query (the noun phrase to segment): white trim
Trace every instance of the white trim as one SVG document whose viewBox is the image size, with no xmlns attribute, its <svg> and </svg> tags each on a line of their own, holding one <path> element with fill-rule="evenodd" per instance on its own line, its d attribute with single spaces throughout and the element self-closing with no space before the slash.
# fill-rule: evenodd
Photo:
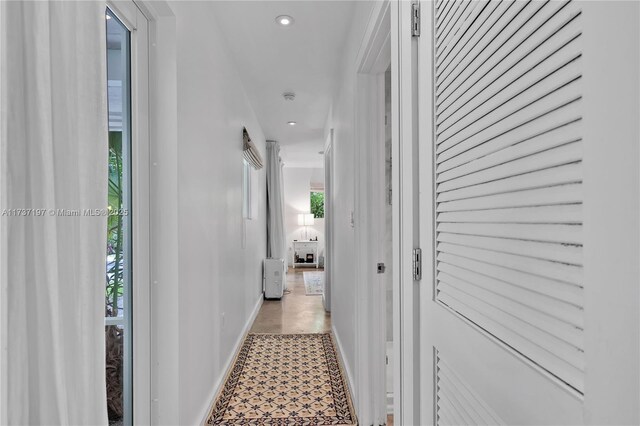
<svg viewBox="0 0 640 426">
<path fill-rule="evenodd" d="M 179 341 L 179 287 L 178 240 L 178 204 L 165 205 L 166 199 L 178 199 L 177 130 L 177 104 L 176 19 L 166 1 L 136 0 L 138 4 L 149 18 L 149 101 L 150 111 L 149 123 L 150 139 L 154 142 L 150 147 L 150 238 L 151 330 L 151 424 L 179 424 L 179 392 L 180 388 Z"/>
<path fill-rule="evenodd" d="M 133 0 L 106 0 L 106 5 L 127 28 L 132 32 L 137 29 L 137 15 L 138 9 L 136 5 Z"/>
<path fill-rule="evenodd" d="M 362 158 L 365 164 L 356 171 L 356 212 L 358 216 L 356 231 L 356 345 L 357 389 L 369 393 L 367 397 L 356 392 L 356 405 L 361 424 L 378 423 L 375 405 L 385 406 L 367 390 L 376 388 L 382 374 L 376 353 L 383 359 L 385 340 L 375 333 L 376 319 L 380 319 L 381 292 L 372 285 L 371 277 L 375 272 L 376 252 L 369 243 L 374 234 L 371 230 L 378 222 L 370 207 L 375 201 L 375 194 L 370 194 L 366 180 L 371 178 L 371 161 L 365 143 L 380 131 L 375 125 L 376 111 L 368 94 L 378 91 L 372 74 L 384 72 L 388 63 L 383 66 L 381 59 L 388 51 L 391 58 L 392 74 L 392 94 L 393 204 L 393 296 L 394 350 L 394 423 L 399 424 L 419 424 L 417 394 L 419 382 L 416 375 L 419 370 L 418 346 L 416 341 L 418 314 L 415 304 L 418 289 L 413 279 L 411 253 L 418 239 L 414 227 L 417 205 L 414 201 L 417 169 L 415 168 L 417 127 L 415 99 L 412 95 L 415 89 L 415 47 L 417 43 L 411 36 L 411 3 L 399 0 L 378 3 L 373 7 L 356 62 L 358 69 L 356 101 L 356 158 Z M 384 22 L 388 13 L 390 23 Z"/>
<path fill-rule="evenodd" d="M 375 101 L 371 106 L 371 124 L 372 140 L 376 142 L 371 148 L 370 163 L 370 173 L 371 191 L 369 191 L 371 220 L 369 228 L 371 239 L 368 267 L 369 282 L 376 284 L 368 287 L 371 294 L 371 316 L 369 325 L 371 336 L 370 346 L 371 354 L 371 364 L 373 383 L 372 389 L 378 390 L 372 399 L 372 408 L 374 424 L 382 424 L 386 417 L 386 314 L 386 284 L 382 275 L 377 273 L 377 265 L 384 257 L 384 228 L 386 224 L 385 217 L 385 117 L 385 73 L 383 71 L 376 75 L 371 87 L 375 92 Z M 390 65 L 390 50 L 385 57 L 380 57 L 388 68 Z M 385 39 L 389 40 L 388 31 Z M 388 42 L 384 45 L 391 47 Z"/>
<path fill-rule="evenodd" d="M 429 325 L 430 320 L 433 316 L 432 310 L 426 308 L 433 299 L 435 268 L 433 260 L 435 247 L 434 226 L 434 195 L 435 189 L 433 181 L 433 131 L 433 67 L 432 58 L 433 3 L 424 1 L 421 5 L 421 27 L 424 33 L 421 37 L 425 42 L 419 43 L 418 64 L 420 74 L 418 100 L 420 139 L 420 146 L 427 148 L 419 150 L 419 181 L 422 186 L 420 192 L 419 202 L 420 216 L 420 235 L 423 263 L 422 268 L 423 275 L 420 296 L 420 323 L 421 337 L 419 342 L 421 362 L 420 377 L 420 398 L 419 402 L 421 420 L 426 423 L 425 418 L 431 424 L 435 424 L 435 379 L 435 366 L 432 329 Z M 430 186 L 424 187 L 427 182 Z"/>
<path fill-rule="evenodd" d="M 132 310 L 130 314 L 134 319 L 131 323 L 132 347 L 129 351 L 132 355 L 132 415 L 132 424 L 151 424 L 151 336 L 150 241 L 150 186 L 149 83 L 149 21 L 133 0 L 107 0 L 106 5 L 130 30 L 131 126 L 131 190 L 132 286 L 131 290 Z M 115 323 L 124 323 L 124 318 L 115 320 Z M 114 321 L 105 320 L 106 324 Z"/>
<path fill-rule="evenodd" d="M 417 42 L 411 35 L 412 1 L 393 0 L 391 10 L 392 85 L 396 90 L 392 90 L 392 130 L 393 182 L 397 183 L 392 194 L 393 211 L 394 271 L 394 292 L 393 296 L 394 314 L 394 339 L 397 343 L 394 347 L 394 423 L 411 425 L 420 424 L 417 398 L 419 382 L 417 376 L 419 371 L 418 334 L 419 313 L 415 304 L 418 288 L 413 278 L 412 252 L 418 240 L 414 226 L 417 204 L 414 199 L 416 195 L 416 157 L 417 127 L 415 97 L 416 84 L 415 59 Z"/>
<path fill-rule="evenodd" d="M 324 153 L 325 161 L 325 259 L 324 263 L 325 275 L 325 290 L 322 295 L 324 310 L 330 313 L 331 309 L 331 300 L 333 277 L 333 244 L 334 240 L 333 229 L 333 187 L 334 183 L 333 172 L 334 167 L 333 152 L 333 143 L 334 129 L 332 128 L 327 136 Z"/>
<path fill-rule="evenodd" d="M 338 332 L 333 324 L 331 328 L 333 335 L 335 339 L 336 347 L 340 361 L 346 375 L 350 394 L 353 403 L 357 395 L 355 391 L 353 376 L 348 364 L 343 354 L 344 354 L 343 348 Z M 357 423 L 362 424 L 360 421 Z"/>
<path fill-rule="evenodd" d="M 150 236 L 150 181 L 149 94 L 149 21 L 136 6 L 136 30 L 131 34 L 132 123 L 132 132 L 133 140 L 131 156 L 132 188 L 132 260 L 133 286 L 132 290 L 133 380 L 133 424 L 149 424 L 151 420 L 151 339 Z"/>
<path fill-rule="evenodd" d="M 8 254 L 7 235 L 8 225 L 6 216 L 1 216 L 0 221 L 0 425 L 8 424 L 8 382 L 7 378 L 8 366 L 7 360 L 8 354 L 8 344 L 7 340 L 8 328 L 8 279 L 7 274 Z M 6 129 L 3 125 L 8 118 L 8 111 L 5 93 L 2 89 L 6 87 L 8 80 L 5 73 L 0 73 L 0 175 L 5 177 L 4 170 L 7 164 Z M 7 179 L 0 179 L 0 209 L 7 208 Z M 0 52 L 4 52 L 8 37 L 2 37 L 4 31 L 0 31 Z M 0 6 L 0 26 L 4 24 L 5 16 L 4 10 L 6 6 L 3 2 Z M 4 57 L 3 53 L 0 53 L 0 62 Z"/>
<path fill-rule="evenodd" d="M 356 370 L 358 397 L 355 402 L 361 424 L 380 424 L 384 422 L 386 401 L 385 371 L 386 341 L 383 331 L 386 314 L 384 299 L 385 292 L 375 266 L 381 259 L 380 255 L 382 242 L 379 228 L 384 210 L 381 208 L 380 199 L 384 199 L 384 185 L 380 173 L 384 174 L 384 73 L 391 63 L 389 2 L 380 2 L 373 9 L 358 56 L 356 99 L 356 158 L 361 159 L 357 164 L 355 185 L 357 225 L 355 229 L 356 245 Z"/>
<path fill-rule="evenodd" d="M 209 413 L 210 413 L 217 396 L 221 390 L 221 388 L 225 381 L 236 357 L 245 339 L 259 312 L 264 300 L 264 295 L 260 292 L 260 296 L 255 304 L 250 316 L 244 326 L 241 333 L 239 335 L 229 356 L 223 365 L 223 374 L 220 375 L 214 384 L 212 388 L 201 412 L 200 418 L 202 419 L 201 424 L 205 426 Z"/>
<path fill-rule="evenodd" d="M 638 22 L 639 2 L 583 2 L 581 4 L 583 28 L 583 132 L 583 217 L 584 344 L 585 361 L 588 368 L 585 378 L 584 408 L 585 424 L 639 424 L 638 402 L 640 398 L 640 341 L 640 319 L 638 311 L 640 271 L 638 261 L 640 254 L 638 213 L 640 209 L 638 163 L 640 131 L 638 124 L 640 113 L 638 72 L 640 65 Z"/>
<path fill-rule="evenodd" d="M 106 317 L 104 318 L 105 326 L 120 326 L 124 325 L 124 317 Z"/>
</svg>

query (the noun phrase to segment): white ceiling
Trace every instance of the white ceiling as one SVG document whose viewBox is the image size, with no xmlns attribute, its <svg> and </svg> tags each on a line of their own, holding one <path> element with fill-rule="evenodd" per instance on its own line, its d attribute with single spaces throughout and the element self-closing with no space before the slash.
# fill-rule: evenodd
<svg viewBox="0 0 640 426">
<path fill-rule="evenodd" d="M 323 156 L 318 153 L 324 146 L 324 128 L 338 76 L 343 50 L 355 9 L 355 1 L 223 1 L 215 2 L 216 21 L 223 30 L 235 59 L 248 96 L 267 139 L 280 141 L 282 157 L 286 166 L 305 167 L 323 167 Z M 275 18 L 280 15 L 291 15 L 295 21 L 293 25 L 285 27 L 276 24 Z M 297 95 L 294 101 L 284 101 L 283 92 L 293 92 Z M 288 126 L 287 121 L 297 121 L 297 126 Z"/>
</svg>

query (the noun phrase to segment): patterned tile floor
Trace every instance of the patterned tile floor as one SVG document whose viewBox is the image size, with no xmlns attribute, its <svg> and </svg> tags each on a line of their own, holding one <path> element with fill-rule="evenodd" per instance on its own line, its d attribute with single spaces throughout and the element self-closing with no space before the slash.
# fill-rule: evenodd
<svg viewBox="0 0 640 426">
<path fill-rule="evenodd" d="M 330 333 L 316 334 L 249 334 L 246 339 L 212 411 L 207 424 L 218 425 L 356 425 L 356 419 Z"/>
<path fill-rule="evenodd" d="M 207 423 L 217 425 L 356 425 L 355 417 L 330 333 L 330 315 L 324 311 L 321 296 L 306 296 L 302 269 L 290 269 L 287 276 L 289 292 L 279 301 L 265 300 L 219 396 Z"/>
</svg>

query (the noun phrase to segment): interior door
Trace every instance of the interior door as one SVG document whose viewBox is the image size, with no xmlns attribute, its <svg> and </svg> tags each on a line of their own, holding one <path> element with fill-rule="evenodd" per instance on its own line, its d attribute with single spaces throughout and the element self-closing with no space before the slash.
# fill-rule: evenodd
<svg viewBox="0 0 640 426">
<path fill-rule="evenodd" d="M 581 1 L 438 1 L 422 1 L 418 66 L 420 146 L 420 236 L 425 260 L 420 302 L 421 386 L 421 424 L 639 424 L 638 347 L 638 109 L 638 31 L 639 11 L 637 3 Z"/>
</svg>

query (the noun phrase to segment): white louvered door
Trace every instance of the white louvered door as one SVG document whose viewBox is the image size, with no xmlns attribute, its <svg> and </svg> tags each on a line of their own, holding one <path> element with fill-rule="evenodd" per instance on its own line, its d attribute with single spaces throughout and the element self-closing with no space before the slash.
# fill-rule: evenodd
<svg viewBox="0 0 640 426">
<path fill-rule="evenodd" d="M 638 121 L 631 119 L 638 109 L 638 4 L 633 3 L 566 1 L 440 0 L 423 2 L 418 67 L 420 142 L 420 229 L 425 262 L 421 294 L 422 423 L 445 425 L 476 424 L 530 424 L 635 423 L 639 422 L 638 331 Z M 635 408 L 619 409 L 596 401 L 595 395 L 617 394 Z M 626 354 L 615 354 L 616 347 L 625 348 Z M 609 360 L 602 352 L 611 351 Z"/>
</svg>

